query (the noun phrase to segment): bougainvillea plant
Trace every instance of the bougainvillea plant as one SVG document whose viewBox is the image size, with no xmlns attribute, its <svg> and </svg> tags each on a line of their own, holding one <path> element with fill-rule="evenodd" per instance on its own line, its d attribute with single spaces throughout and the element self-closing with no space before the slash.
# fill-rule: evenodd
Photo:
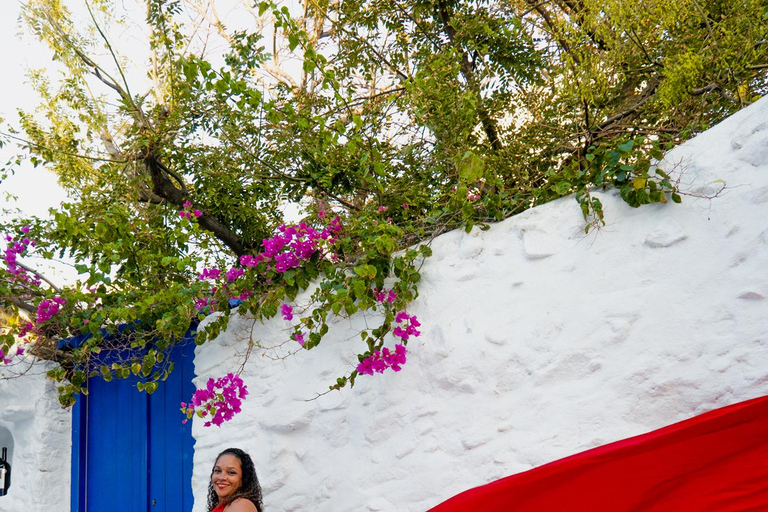
<svg viewBox="0 0 768 512">
<path fill-rule="evenodd" d="M 614 186 L 630 206 L 681 201 L 676 176 L 655 167 L 664 151 L 768 92 L 768 16 L 764 0 L 705 2 L 698 0 L 595 0 L 588 2 L 479 1 L 323 2 L 255 2 L 232 14 L 259 22 L 240 31 L 197 2 L 142 0 L 83 2 L 79 0 L 25 0 L 21 18 L 32 35 L 50 47 L 58 68 L 55 75 L 33 70 L 29 82 L 41 101 L 35 112 L 21 112 L 13 127 L 0 129 L 0 146 L 16 141 L 28 163 L 56 172 L 67 198 L 45 219 L 25 218 L 0 204 L 0 235 L 4 243 L 0 275 L 0 360 L 11 365 L 20 358 L 53 361 L 49 376 L 58 382 L 61 403 L 71 405 L 90 377 L 115 378 L 140 377 L 138 387 L 152 393 L 172 368 L 165 355 L 197 319 L 214 314 L 195 342 L 213 340 L 227 327 L 234 298 L 239 314 L 257 323 L 278 316 L 291 323 L 285 342 L 296 350 L 312 350 L 323 341 L 333 317 L 363 313 L 372 320 L 353 343 L 359 359 L 328 386 L 335 389 L 354 384 L 356 378 L 401 369 L 423 320 L 413 317 L 421 266 L 433 238 L 453 228 L 480 229 L 536 205 L 573 193 L 590 229 L 602 225 L 602 204 L 590 191 Z M 64 285 L 39 270 L 43 261 L 72 261 L 78 280 Z M 14 159 L 0 169 L 0 182 L 26 165 Z M 146 38 L 147 44 L 121 48 L 111 42 Z M 286 219 L 285 204 L 299 205 L 302 212 Z M 102 352 L 123 349 L 123 357 L 113 361 Z M 215 417 L 203 399 L 192 407 Z M 120 26 L 121 37 L 111 37 L 109 28 Z M 113 346 L 119 334 L 128 346 Z M 79 343 L 58 343 L 75 336 Z"/>
<path fill-rule="evenodd" d="M 214 425 L 220 427 L 223 422 L 231 420 L 235 415 L 241 411 L 241 406 L 248 393 L 247 388 L 239 375 L 230 373 L 218 379 L 209 378 L 205 387 L 195 391 L 189 403 L 181 402 L 181 411 L 188 417 L 181 422 L 185 423 L 195 415 L 206 420 L 203 426 L 208 427 Z"/>
</svg>

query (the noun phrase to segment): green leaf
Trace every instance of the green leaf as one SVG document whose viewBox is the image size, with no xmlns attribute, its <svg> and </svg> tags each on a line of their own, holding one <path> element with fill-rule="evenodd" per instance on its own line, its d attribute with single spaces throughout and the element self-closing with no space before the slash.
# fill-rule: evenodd
<svg viewBox="0 0 768 512">
<path fill-rule="evenodd" d="M 352 282 L 352 287 L 356 297 L 360 298 L 365 296 L 368 287 L 365 281 L 357 279 Z"/>
<path fill-rule="evenodd" d="M 299 44 L 299 39 L 297 35 L 292 32 L 288 34 L 289 49 L 290 51 L 294 51 Z"/>
<path fill-rule="evenodd" d="M 571 182 L 565 181 L 560 181 L 553 186 L 553 189 L 557 194 L 562 195 L 569 193 L 572 186 Z"/>
<path fill-rule="evenodd" d="M 282 275 L 283 280 L 289 285 L 291 285 L 291 286 L 295 284 L 295 280 L 294 278 L 296 274 L 295 270 L 291 269 L 284 272 Z"/>
<path fill-rule="evenodd" d="M 482 177 L 485 166 L 485 161 L 478 155 L 470 151 L 466 151 L 462 157 L 458 164 L 458 170 L 460 179 L 467 183 L 473 183 Z"/>
<path fill-rule="evenodd" d="M 361 277 L 370 279 L 374 279 L 376 277 L 377 271 L 376 267 L 369 265 L 363 265 L 354 267 L 354 272 Z"/>
<path fill-rule="evenodd" d="M 358 311 L 358 308 L 356 304 L 350 300 L 349 300 L 344 304 L 344 308 L 347 315 L 352 315 Z"/>
<path fill-rule="evenodd" d="M 627 154 L 633 149 L 635 142 L 634 140 L 631 140 L 619 145 L 618 148 L 622 153 Z"/>
</svg>

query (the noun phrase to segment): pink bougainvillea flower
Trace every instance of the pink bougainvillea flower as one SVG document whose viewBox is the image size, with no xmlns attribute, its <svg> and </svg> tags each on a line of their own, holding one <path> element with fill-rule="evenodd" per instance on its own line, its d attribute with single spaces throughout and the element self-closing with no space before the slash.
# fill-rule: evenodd
<svg viewBox="0 0 768 512">
<path fill-rule="evenodd" d="M 372 354 L 364 359 L 358 364 L 357 369 L 358 374 L 371 375 L 375 373 L 382 373 L 387 369 L 391 369 L 397 373 L 401 370 L 402 365 L 406 363 L 406 355 L 407 351 L 405 345 L 397 344 L 393 353 L 386 346 L 380 351 L 375 349 Z"/>
<path fill-rule="evenodd" d="M 205 268 L 199 276 L 199 280 L 207 280 L 205 279 L 215 280 L 219 278 L 221 274 L 221 270 L 214 268 Z"/>
<path fill-rule="evenodd" d="M 231 283 L 238 279 L 238 278 L 244 274 L 244 270 L 241 268 L 237 268 L 233 267 L 225 274 L 227 282 Z"/>
<path fill-rule="evenodd" d="M 185 423 L 196 414 L 201 418 L 205 418 L 211 415 L 211 419 L 205 422 L 203 426 L 208 427 L 212 425 L 221 426 L 223 422 L 231 420 L 237 413 L 241 412 L 241 405 L 248 393 L 247 388 L 239 375 L 230 373 L 218 379 L 209 378 L 205 387 L 195 391 L 190 402 L 181 402 L 181 410 L 188 417 L 182 421 Z"/>
</svg>

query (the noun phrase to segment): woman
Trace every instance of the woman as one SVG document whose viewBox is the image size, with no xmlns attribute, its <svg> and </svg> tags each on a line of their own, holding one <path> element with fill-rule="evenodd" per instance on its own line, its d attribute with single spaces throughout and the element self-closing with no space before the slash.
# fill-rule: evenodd
<svg viewBox="0 0 768 512">
<path fill-rule="evenodd" d="M 262 496 L 260 487 L 253 462 L 248 454 L 238 448 L 228 448 L 219 454 L 213 468 L 209 485 L 208 500 L 208 512 L 263 512 Z"/>
</svg>

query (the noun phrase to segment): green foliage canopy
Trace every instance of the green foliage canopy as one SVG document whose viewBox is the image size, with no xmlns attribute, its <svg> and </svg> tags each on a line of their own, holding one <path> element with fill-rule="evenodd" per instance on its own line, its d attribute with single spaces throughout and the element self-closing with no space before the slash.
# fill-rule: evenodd
<svg viewBox="0 0 768 512">
<path fill-rule="evenodd" d="M 65 256 L 76 261 L 82 281 L 63 289 L 19 283 L 6 273 L 0 276 L 0 301 L 6 314 L 0 344 L 6 353 L 40 301 L 63 295 L 68 305 L 32 335 L 32 353 L 60 364 L 49 374 L 61 382 L 62 403 L 70 403 L 88 375 L 99 373 L 106 379 L 143 373 L 153 390 L 171 368 L 161 353 L 188 328 L 196 298 L 217 296 L 222 306 L 231 290 L 213 289 L 197 278 L 202 269 L 238 267 L 240 256 L 257 254 L 284 219 L 282 204 L 303 203 L 309 223 L 322 211 L 339 216 L 345 229 L 331 250 L 288 273 L 248 270 L 235 291 L 253 292 L 241 307 L 259 320 L 277 315 L 278 306 L 319 280 L 299 327 L 310 332 L 309 349 L 321 342 L 331 316 L 378 310 L 379 327 L 362 333 L 361 360 L 383 345 L 395 317 L 417 295 L 418 265 L 429 249 L 406 249 L 456 227 L 482 227 L 531 207 L 575 192 L 589 227 L 602 222 L 602 206 L 589 192 L 596 187 L 616 187 L 631 206 L 680 199 L 673 178 L 651 165 L 669 148 L 755 100 L 766 92 L 768 63 L 768 4 L 763 0 L 473 0 L 306 0 L 287 7 L 261 1 L 249 13 L 253 22 L 241 30 L 230 30 L 216 15 L 219 0 L 139 0 L 147 51 L 136 75 L 116 34 L 125 24 L 110 0 L 72 1 L 87 15 L 80 25 L 63 0 L 27 0 L 23 16 L 28 30 L 50 47 L 62 73 L 57 77 L 34 71 L 31 80 L 41 100 L 37 111 L 20 113 L 21 138 L 32 162 L 53 169 L 70 198 L 50 219 L 15 219 L 1 229 L 16 238 L 22 225 L 29 225 L 43 257 Z M 141 322 L 130 342 L 141 353 L 111 366 L 97 364 L 109 334 L 122 324 Z M 57 339 L 85 333 L 93 336 L 78 349 L 58 349 Z M 226 326 L 230 309 L 221 307 L 222 316 L 198 340 L 209 339 Z M 398 301 L 386 305 L 375 301 L 375 289 L 395 288 Z M 193 221 L 178 216 L 187 207 L 201 212 Z M 220 41 L 223 52 L 207 51 L 208 39 Z M 354 382 L 355 369 L 332 386 Z"/>
</svg>

